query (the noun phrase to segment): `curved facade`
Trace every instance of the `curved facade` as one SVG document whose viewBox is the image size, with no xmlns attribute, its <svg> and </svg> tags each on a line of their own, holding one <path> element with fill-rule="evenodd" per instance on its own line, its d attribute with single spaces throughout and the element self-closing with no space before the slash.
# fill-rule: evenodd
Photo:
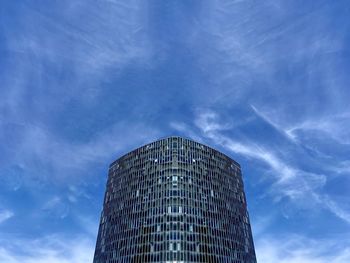
<svg viewBox="0 0 350 263">
<path fill-rule="evenodd" d="M 169 137 L 143 146 L 123 156 L 110 165 L 108 180 L 94 258 L 94 263 L 190 262 L 208 262 L 255 263 L 256 260 L 240 167 L 238 163 L 218 151 L 199 143 L 179 137 Z"/>
</svg>

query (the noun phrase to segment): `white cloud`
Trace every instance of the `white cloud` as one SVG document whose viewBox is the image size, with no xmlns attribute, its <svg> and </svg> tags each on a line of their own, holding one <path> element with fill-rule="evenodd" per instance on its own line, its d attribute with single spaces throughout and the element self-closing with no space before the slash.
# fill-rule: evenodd
<svg viewBox="0 0 350 263">
<path fill-rule="evenodd" d="M 349 94 L 348 89 L 349 77 L 343 57 L 348 46 L 346 39 L 346 27 L 340 26 L 335 30 L 330 14 L 335 6 L 328 3 L 324 3 L 317 6 L 306 5 L 301 16 L 298 4 L 291 2 L 270 0 L 258 2 L 253 4 L 249 1 L 214 1 L 206 2 L 201 10 L 200 15 L 193 31 L 195 50 L 201 50 L 198 65 L 207 73 L 206 78 L 208 85 L 204 85 L 203 93 L 207 104 L 223 108 L 235 110 L 250 104 L 263 109 L 262 117 L 290 138 L 296 138 L 299 130 L 316 130 L 327 133 L 331 138 L 335 138 L 341 143 L 349 144 L 350 139 L 348 131 L 350 126 L 349 119 Z"/>
<path fill-rule="evenodd" d="M 350 174 L 350 161 L 343 161 L 339 162 L 337 165 L 333 166 L 328 167 L 333 171 L 339 174 Z"/>
<path fill-rule="evenodd" d="M 58 196 L 54 196 L 46 202 L 44 204 L 42 208 L 42 210 L 55 218 L 58 218 L 63 219 L 67 217 L 70 211 L 69 212 L 69 207 L 67 203 L 60 197 Z"/>
<path fill-rule="evenodd" d="M 315 117 L 306 117 L 304 121 L 294 123 L 285 119 L 282 114 L 275 110 L 265 112 L 256 108 L 255 106 L 251 105 L 252 108 L 257 115 L 272 126 L 282 134 L 286 135 L 293 143 L 301 145 L 310 149 L 319 156 L 331 160 L 335 160 L 332 162 L 328 162 L 325 168 L 327 171 L 331 171 L 332 176 L 335 176 L 334 172 L 339 175 L 342 174 L 348 175 L 350 171 L 349 166 L 350 162 L 340 160 L 333 154 L 331 154 L 327 148 L 323 149 L 318 141 L 315 142 L 315 136 L 320 135 L 325 144 L 326 144 L 332 141 L 333 146 L 332 148 L 336 149 L 333 140 L 344 148 L 348 147 L 350 138 L 348 132 L 350 125 L 350 114 L 346 112 L 329 116 Z M 306 137 L 300 138 L 300 135 L 309 135 Z M 343 159 L 343 156 L 338 156 L 342 159 Z"/>
<path fill-rule="evenodd" d="M 179 132 L 185 134 L 190 138 L 199 142 L 202 142 L 202 138 L 197 134 L 191 130 L 191 128 L 186 124 L 182 122 L 171 121 L 169 125 L 172 129 L 174 129 Z"/>
<path fill-rule="evenodd" d="M 7 156 L 7 165 L 19 165 L 26 173 L 38 178 L 50 180 L 55 179 L 63 179 L 67 177 L 78 177 L 85 174 L 91 165 L 105 165 L 126 148 L 133 147 L 157 137 L 158 131 L 145 126 L 142 124 L 135 124 L 120 122 L 101 132 L 91 136 L 91 140 L 84 142 L 77 142 L 64 139 L 39 125 L 21 124 L 22 128 L 16 140 L 22 142 L 12 146 L 11 151 Z M 36 169 L 38 168 L 37 164 L 40 164 L 40 173 Z M 2 123 L 0 121 L 0 128 Z"/>
<path fill-rule="evenodd" d="M 320 201 L 322 203 L 332 212 L 337 216 L 345 221 L 350 224 L 350 212 L 347 211 L 340 207 L 338 203 L 334 201 L 328 196 L 323 196 Z"/>
<path fill-rule="evenodd" d="M 220 132 L 229 128 L 231 126 L 228 124 L 220 124 L 218 121 L 218 116 L 216 113 L 209 111 L 204 111 L 197 116 L 195 123 L 197 127 L 201 129 L 205 136 L 211 139 L 216 143 L 236 153 L 242 154 L 242 155 L 260 160 L 269 165 L 272 170 L 274 170 L 280 184 L 282 184 L 291 180 L 296 177 L 297 174 L 301 172 L 301 171 L 289 165 L 283 161 L 272 152 L 257 144 L 252 143 L 246 144 L 241 143 L 221 134 Z M 318 175 L 322 177 L 324 181 L 324 178 L 322 175 Z M 306 174 L 305 172 L 302 173 Z"/>
<path fill-rule="evenodd" d="M 209 101 L 219 97 L 220 102 L 225 101 L 231 105 L 243 98 L 249 97 L 249 101 L 253 101 L 258 97 L 264 97 L 262 93 L 273 94 L 285 97 L 289 91 L 280 85 L 288 85 L 288 89 L 298 89 L 298 93 L 305 90 L 292 77 L 289 83 L 280 83 L 276 76 L 281 70 L 285 70 L 289 73 L 293 66 L 298 66 L 301 62 L 305 64 L 305 71 L 311 74 L 317 69 L 322 70 L 322 82 L 328 86 L 335 88 L 334 84 L 338 78 L 330 68 L 339 68 L 330 59 L 321 63 L 314 58 L 318 56 L 323 57 L 327 54 L 332 54 L 344 48 L 342 30 L 334 31 L 327 17 L 327 5 L 321 5 L 316 8 L 305 8 L 303 16 L 297 15 L 296 9 L 300 9 L 297 5 L 278 0 L 257 2 L 253 5 L 248 1 L 215 1 L 205 2 L 195 27 L 194 42 L 197 49 L 207 51 L 200 53 L 200 61 L 201 67 L 206 66 L 210 71 L 210 81 L 216 84 L 210 91 Z M 287 99 L 294 101 L 299 100 L 299 96 L 288 96 Z M 273 100 L 269 99 L 269 103 L 276 105 L 280 100 Z M 315 79 L 310 79 L 305 85 L 314 84 Z"/>
<path fill-rule="evenodd" d="M 51 235 L 43 238 L 35 239 L 22 239 L 11 237 L 11 242 L 1 239 L 0 242 L 0 262 L 9 263 L 83 263 L 92 262 L 95 244 L 93 240 L 84 236 L 70 237 L 71 238 Z"/>
<path fill-rule="evenodd" d="M 264 120 L 267 123 L 275 128 L 275 130 L 276 130 L 283 134 L 290 139 L 294 141 L 295 137 L 294 135 L 290 133 L 280 126 L 281 125 L 277 123 L 272 120 L 266 115 L 255 107 L 254 105 L 250 105 L 253 110 L 257 116 L 258 116 Z"/>
<path fill-rule="evenodd" d="M 269 149 L 267 149 L 257 143 L 250 142 L 242 143 L 238 142 L 221 133 L 230 125 L 219 123 L 219 115 L 211 111 L 200 111 L 195 121 L 198 128 L 200 128 L 204 136 L 210 139 L 215 143 L 231 151 L 242 155 L 247 158 L 252 158 L 262 162 L 268 166 L 269 170 L 273 176 L 272 191 L 278 196 L 274 198 L 279 201 L 280 197 L 287 196 L 292 201 L 300 206 L 304 205 L 307 203 L 317 205 L 327 209 L 339 218 L 349 223 L 349 213 L 334 202 L 330 198 L 326 198 L 320 191 L 326 183 L 327 179 L 325 175 L 306 171 L 300 168 L 294 166 L 283 160 L 281 156 Z"/>
<path fill-rule="evenodd" d="M 54 197 L 49 200 L 44 204 L 43 209 L 52 209 L 54 208 L 62 202 L 61 198 L 57 196 Z"/>
<path fill-rule="evenodd" d="M 17 8 L 16 26 L 4 28 L 3 37 L 7 55 L 12 58 L 9 64 L 6 59 L 2 65 L 3 73 L 1 77 L 1 83 L 4 88 L 0 100 L 1 104 L 6 107 L 5 118 L 28 121 L 26 115 L 28 107 L 33 111 L 38 105 L 28 105 L 32 95 L 43 109 L 57 109 L 72 99 L 87 105 L 97 103 L 99 96 L 105 90 L 100 86 L 100 81 L 106 81 L 106 74 L 111 79 L 121 72 L 129 63 L 142 64 L 147 68 L 154 64 L 156 60 L 152 60 L 153 52 L 152 44 L 147 27 L 147 7 L 145 2 L 138 0 L 132 0 L 125 3 L 110 1 L 60 1 L 48 7 L 38 9 L 34 4 L 30 3 L 24 8 Z"/>
<path fill-rule="evenodd" d="M 293 137 L 297 137 L 297 131 L 303 131 L 310 132 L 317 131 L 325 134 L 336 141 L 341 144 L 350 144 L 350 136 L 348 132 L 348 128 L 350 127 L 350 123 L 349 119 L 350 117 L 350 113 L 346 113 L 336 114 L 329 116 L 324 116 L 317 118 L 310 118 L 303 121 L 299 123 L 291 124 L 293 125 L 284 124 L 286 131 L 289 135 Z"/>
<path fill-rule="evenodd" d="M 317 240 L 309 239 L 301 236 L 291 235 L 280 238 L 272 237 L 261 237 L 255 241 L 258 262 L 279 263 L 330 263 L 328 262 L 337 263 L 345 263 L 350 262 L 350 251 L 349 240 L 333 239 L 335 240 Z"/>
<path fill-rule="evenodd" d="M 310 173 L 294 167 L 288 164 L 280 158 L 274 153 L 261 146 L 253 144 L 251 145 L 243 144 L 217 133 L 214 134 L 205 134 L 216 143 L 221 141 L 220 145 L 231 151 L 242 155 L 247 158 L 253 158 L 267 164 L 275 178 L 274 189 L 286 196 L 292 199 L 298 199 L 308 193 L 312 193 L 315 188 L 322 187 L 326 181 L 326 177 L 321 174 Z"/>
<path fill-rule="evenodd" d="M 270 213 L 265 215 L 261 215 L 258 217 L 254 217 L 250 218 L 251 225 L 254 227 L 252 229 L 254 240 L 260 237 L 261 236 L 262 237 L 268 232 L 267 229 L 272 225 L 274 221 L 276 216 L 274 212 L 271 211 Z"/>
<path fill-rule="evenodd" d="M 94 77 L 99 76 L 101 72 L 110 66 L 114 66 L 118 68 L 133 59 L 140 60 L 147 60 L 152 52 L 146 27 L 147 9 L 146 4 L 139 0 L 132 0 L 124 4 L 110 1 L 85 1 L 65 2 L 55 7 L 60 8 L 61 15 L 60 19 L 53 18 L 42 9 L 40 13 L 34 9 L 28 8 L 20 21 L 23 25 L 21 34 L 13 34 L 7 31 L 7 45 L 9 49 L 16 52 L 33 54 L 37 58 L 57 63 L 68 62 L 66 66 L 71 67 L 78 73 L 88 73 Z M 29 19 L 32 23 L 28 24 Z"/>
<path fill-rule="evenodd" d="M 13 217 L 14 215 L 14 213 L 12 211 L 8 210 L 4 210 L 0 211 L 0 224 Z"/>
<path fill-rule="evenodd" d="M 349 133 L 347 132 L 350 125 L 350 112 L 344 112 L 337 114 L 332 114 L 320 116 L 305 116 L 302 121 L 292 121 L 284 116 L 284 114 L 277 110 L 263 111 L 252 105 L 250 106 L 258 116 L 271 125 L 277 130 L 286 135 L 291 139 L 297 142 L 298 136 L 298 131 L 309 132 L 316 132 L 324 134 L 342 144 L 349 144 L 350 140 Z"/>
<path fill-rule="evenodd" d="M 98 233 L 99 223 L 99 218 L 96 217 L 98 216 L 84 215 L 76 215 L 75 221 L 76 219 L 78 223 L 85 232 L 86 234 L 90 235 L 91 238 L 96 238 Z M 96 215 L 100 215 L 98 212 Z"/>
</svg>

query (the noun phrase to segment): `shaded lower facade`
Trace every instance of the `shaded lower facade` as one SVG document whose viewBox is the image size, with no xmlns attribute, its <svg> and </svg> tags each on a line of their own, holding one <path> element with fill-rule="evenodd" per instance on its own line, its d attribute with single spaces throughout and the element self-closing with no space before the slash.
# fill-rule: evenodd
<svg viewBox="0 0 350 263">
<path fill-rule="evenodd" d="M 256 263 L 254 247 L 244 191 L 240 165 L 225 155 L 205 145 L 179 137 L 169 137 L 143 146 L 121 157 L 110 165 L 107 187 L 99 229 L 94 258 L 94 263 L 184 262 L 219 262 L 242 263 Z"/>
</svg>

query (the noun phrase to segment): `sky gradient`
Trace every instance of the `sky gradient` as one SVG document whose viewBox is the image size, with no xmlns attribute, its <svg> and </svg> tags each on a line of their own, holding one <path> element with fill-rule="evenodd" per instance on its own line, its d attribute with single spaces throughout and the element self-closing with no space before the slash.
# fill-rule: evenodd
<svg viewBox="0 0 350 263">
<path fill-rule="evenodd" d="M 303 1 L 299 0 L 233 1 L 89 0 L 18 1 L 2 0 L 0 7 L 0 263 L 81 263 L 92 262 L 109 163 L 138 146 L 169 135 L 178 135 L 196 140 L 224 152 L 241 164 L 258 263 L 349 263 L 350 259 L 350 8 L 348 1 Z"/>
</svg>

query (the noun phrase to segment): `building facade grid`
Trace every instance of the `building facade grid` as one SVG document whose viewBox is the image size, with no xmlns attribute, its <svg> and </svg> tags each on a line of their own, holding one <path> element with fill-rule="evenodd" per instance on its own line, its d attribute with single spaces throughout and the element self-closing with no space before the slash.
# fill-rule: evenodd
<svg viewBox="0 0 350 263">
<path fill-rule="evenodd" d="M 94 263 L 130 263 L 153 262 L 214 262 L 237 263 L 256 263 L 254 247 L 244 191 L 240 165 L 225 155 L 205 145 L 179 137 L 169 137 L 143 146 L 121 157 L 110 165 L 106 191 L 100 223 L 94 259 Z"/>
</svg>

